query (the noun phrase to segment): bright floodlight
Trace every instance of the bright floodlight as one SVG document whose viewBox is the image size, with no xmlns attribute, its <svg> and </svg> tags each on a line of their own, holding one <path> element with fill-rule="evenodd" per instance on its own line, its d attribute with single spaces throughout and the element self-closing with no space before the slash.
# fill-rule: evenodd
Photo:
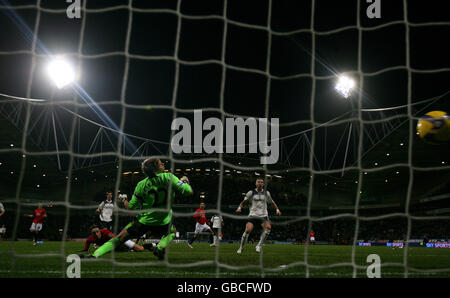
<svg viewBox="0 0 450 298">
<path fill-rule="evenodd" d="M 52 61 L 51 61 L 48 67 L 48 73 L 50 77 L 58 88 L 60 89 L 69 84 L 74 80 L 75 76 L 74 72 L 70 64 L 66 61 L 62 59 L 56 59 Z"/>
<path fill-rule="evenodd" d="M 341 76 L 335 86 L 335 88 L 340 94 L 346 98 L 348 98 L 350 95 L 351 91 L 355 85 L 355 83 L 353 80 L 346 76 Z"/>
</svg>

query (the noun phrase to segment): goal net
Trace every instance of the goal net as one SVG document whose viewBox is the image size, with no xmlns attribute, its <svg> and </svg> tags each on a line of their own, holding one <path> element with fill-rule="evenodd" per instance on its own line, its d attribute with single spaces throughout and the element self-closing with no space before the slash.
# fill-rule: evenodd
<svg viewBox="0 0 450 298">
<path fill-rule="evenodd" d="M 163 210 L 172 209 L 177 234 L 161 262 L 149 254 L 113 252 L 97 260 L 82 260 L 82 277 L 194 277 L 371 277 L 369 254 L 379 256 L 381 277 L 449 277 L 450 267 L 441 261 L 429 262 L 430 250 L 443 257 L 437 247 L 450 247 L 449 164 L 449 142 L 431 146 L 416 135 L 417 120 L 429 111 L 449 111 L 450 96 L 448 86 L 450 67 L 446 38 L 450 23 L 441 2 L 424 4 L 420 1 L 286 1 L 135 1 L 13 1 L 0 0 L 0 21 L 3 33 L 0 37 L 0 118 L 1 124 L 0 170 L 3 176 L 0 198 L 5 210 L 0 223 L 5 241 L 0 242 L 0 276 L 47 276 L 66 277 L 67 256 L 80 253 L 92 225 L 99 223 L 99 206 L 109 191 L 113 193 L 112 231 L 117 234 L 136 216 L 117 199 L 119 192 L 131 198 L 137 183 L 144 178 L 139 164 L 151 155 L 162 159 L 168 172 L 189 177 L 195 195 L 168 201 Z M 267 207 L 272 228 L 260 254 L 254 251 L 263 229 L 255 225 L 241 256 L 236 253 L 247 223 L 249 205 L 236 212 L 246 193 L 254 189 L 256 178 L 264 178 L 264 184 L 282 213 L 278 216 L 270 202 Z M 191 249 L 185 244 L 196 228 L 193 212 L 205 201 L 208 219 L 217 214 L 225 220 L 217 247 L 210 247 L 208 234 L 200 236 Z M 49 62 L 63 57 L 73 68 L 74 80 L 63 88 L 56 87 L 47 74 Z M 32 214 L 40 202 L 47 211 L 42 234 L 44 243 L 32 250 L 30 229 L 33 219 L 23 214 Z M 136 239 L 137 243 L 158 242 L 147 234 L 148 239 Z M 56 73 L 56 81 L 66 79 L 67 71 Z M 344 75 L 349 81 L 336 85 Z"/>
</svg>

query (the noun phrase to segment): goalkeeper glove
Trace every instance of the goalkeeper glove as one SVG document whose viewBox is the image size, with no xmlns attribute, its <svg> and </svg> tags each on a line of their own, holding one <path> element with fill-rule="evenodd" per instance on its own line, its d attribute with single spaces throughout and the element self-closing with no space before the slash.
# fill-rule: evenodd
<svg viewBox="0 0 450 298">
<path fill-rule="evenodd" d="M 121 202 L 125 202 L 123 201 L 127 200 L 127 194 L 119 194 L 119 196 L 118 197 Z"/>
</svg>

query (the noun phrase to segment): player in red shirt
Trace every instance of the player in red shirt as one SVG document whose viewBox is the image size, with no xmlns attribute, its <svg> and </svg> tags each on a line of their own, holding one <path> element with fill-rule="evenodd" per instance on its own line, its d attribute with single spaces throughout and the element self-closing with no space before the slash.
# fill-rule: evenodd
<svg viewBox="0 0 450 298">
<path fill-rule="evenodd" d="M 315 234 L 313 230 L 311 230 L 310 235 L 310 243 L 315 244 Z"/>
<path fill-rule="evenodd" d="M 34 218 L 31 226 L 30 227 L 30 232 L 32 233 L 33 237 L 33 245 L 40 244 L 42 244 L 42 234 L 43 222 L 44 218 L 47 218 L 47 213 L 45 209 L 43 207 L 41 203 L 39 203 L 37 209 L 35 209 L 33 214 L 27 214 L 23 215 L 26 217 Z M 48 205 L 49 208 L 52 205 Z"/>
<path fill-rule="evenodd" d="M 196 219 L 196 225 L 195 229 L 194 236 L 188 240 L 188 247 L 193 248 L 192 244 L 197 238 L 199 234 L 200 233 L 207 230 L 209 231 L 211 235 L 214 235 L 214 233 L 212 229 L 211 229 L 209 225 L 209 221 L 206 216 L 205 205 L 206 204 L 202 202 L 201 204 L 200 202 L 200 208 L 198 208 L 195 212 L 193 217 Z"/>
<path fill-rule="evenodd" d="M 107 242 L 112 238 L 117 237 L 112 232 L 105 228 L 101 229 L 95 225 L 91 227 L 91 233 L 89 237 L 85 241 L 85 246 L 83 251 L 88 251 L 91 244 L 93 243 L 100 246 Z M 125 247 L 126 246 L 130 249 L 132 249 L 137 252 L 141 252 L 145 250 L 145 248 L 152 250 L 153 248 L 152 244 L 146 244 L 142 246 L 130 240 L 129 240 L 124 243 Z"/>
</svg>

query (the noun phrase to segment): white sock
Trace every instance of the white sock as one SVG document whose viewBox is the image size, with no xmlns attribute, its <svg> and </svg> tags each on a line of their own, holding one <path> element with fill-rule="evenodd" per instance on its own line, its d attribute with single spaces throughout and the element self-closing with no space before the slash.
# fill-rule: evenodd
<svg viewBox="0 0 450 298">
<path fill-rule="evenodd" d="M 214 238 L 213 243 L 216 244 L 217 244 L 218 237 L 215 235 L 214 234 Z"/>
<path fill-rule="evenodd" d="M 260 240 L 258 244 L 258 246 L 262 246 L 262 245 L 266 239 L 269 234 L 270 234 L 270 230 L 268 229 L 264 229 L 264 230 L 261 235 Z"/>
<path fill-rule="evenodd" d="M 249 234 L 248 234 L 244 232 L 241 238 L 241 242 L 240 247 L 243 248 L 247 242 Z"/>
</svg>

